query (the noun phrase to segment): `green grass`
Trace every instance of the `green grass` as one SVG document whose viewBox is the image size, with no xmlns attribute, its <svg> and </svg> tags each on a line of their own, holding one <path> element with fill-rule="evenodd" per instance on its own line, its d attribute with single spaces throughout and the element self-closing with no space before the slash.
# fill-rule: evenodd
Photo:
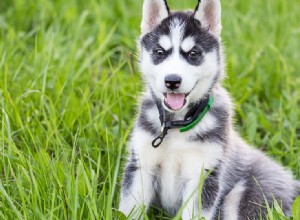
<svg viewBox="0 0 300 220">
<path fill-rule="evenodd" d="M 120 174 L 125 157 L 126 143 L 135 114 L 135 106 L 141 87 L 138 67 L 135 62 L 135 40 L 139 33 L 142 1 L 126 0 L 0 0 L 0 204 L 0 219 L 123 219 L 116 210 L 120 193 Z M 290 169 L 299 180 L 300 176 L 300 29 L 300 5 L 298 0 L 257 0 L 249 1 L 232 0 L 223 2 L 223 39 L 227 56 L 227 76 L 224 84 L 232 94 L 236 107 L 235 123 L 237 129 L 244 138 Z M 193 8 L 196 1 L 169 0 L 172 8 Z M 278 206 L 269 212 L 269 219 L 284 219 Z M 300 201 L 294 204 L 294 219 L 299 219 Z M 162 212 L 157 214 L 150 214 L 149 218 L 164 219 Z"/>
</svg>

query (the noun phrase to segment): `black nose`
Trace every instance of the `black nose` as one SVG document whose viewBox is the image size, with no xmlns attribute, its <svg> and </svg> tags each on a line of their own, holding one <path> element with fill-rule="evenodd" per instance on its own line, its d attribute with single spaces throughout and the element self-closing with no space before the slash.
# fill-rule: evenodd
<svg viewBox="0 0 300 220">
<path fill-rule="evenodd" d="M 174 90 L 179 88 L 181 84 L 182 78 L 179 76 L 175 74 L 172 74 L 165 77 L 165 86 L 169 89 Z"/>
</svg>

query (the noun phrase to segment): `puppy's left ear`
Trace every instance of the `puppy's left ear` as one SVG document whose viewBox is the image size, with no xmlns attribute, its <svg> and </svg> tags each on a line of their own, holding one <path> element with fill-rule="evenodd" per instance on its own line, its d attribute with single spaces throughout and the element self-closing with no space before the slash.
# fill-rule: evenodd
<svg viewBox="0 0 300 220">
<path fill-rule="evenodd" d="M 163 20 L 169 16 L 169 8 L 166 0 L 144 0 L 143 9 L 143 16 L 141 24 L 141 31 L 142 35 L 146 34 L 151 31 L 158 25 L 160 24 L 162 20 Z"/>
<path fill-rule="evenodd" d="M 219 38 L 221 34 L 222 25 L 221 24 L 221 5 L 220 0 L 198 0 L 198 4 L 194 12 L 194 15 L 195 19 L 199 20 L 201 24 L 201 27 L 208 30 L 209 32 Z"/>
</svg>

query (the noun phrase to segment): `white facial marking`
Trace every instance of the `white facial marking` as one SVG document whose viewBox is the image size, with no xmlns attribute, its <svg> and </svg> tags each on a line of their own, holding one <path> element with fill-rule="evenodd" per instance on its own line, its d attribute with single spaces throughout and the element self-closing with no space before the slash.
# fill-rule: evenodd
<svg viewBox="0 0 300 220">
<path fill-rule="evenodd" d="M 184 24 L 181 24 L 179 20 L 175 19 L 172 23 L 171 29 L 170 34 L 171 32 L 172 43 L 174 50 L 174 54 L 179 54 L 179 52 L 180 42 L 182 41 L 184 26 Z"/>
<path fill-rule="evenodd" d="M 192 37 L 188 37 L 184 39 L 181 45 L 181 48 L 184 52 L 188 52 L 195 46 L 195 42 L 193 38 Z"/>
<path fill-rule="evenodd" d="M 163 35 L 159 40 L 159 45 L 166 51 L 172 48 L 172 45 L 170 37 L 166 35 Z"/>
</svg>

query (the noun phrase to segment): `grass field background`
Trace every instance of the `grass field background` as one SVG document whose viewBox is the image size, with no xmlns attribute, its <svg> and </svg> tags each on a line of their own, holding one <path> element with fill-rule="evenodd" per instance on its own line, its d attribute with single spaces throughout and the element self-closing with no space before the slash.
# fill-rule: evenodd
<svg viewBox="0 0 300 220">
<path fill-rule="evenodd" d="M 125 219 L 116 210 L 120 193 L 120 176 L 126 153 L 126 143 L 135 115 L 135 106 L 141 87 L 138 67 L 135 61 L 135 40 L 139 33 L 142 1 L 130 0 L 0 0 L 0 215 L 0 219 Z M 296 177 L 300 179 L 300 7 L 299 0 L 254 0 L 250 1 L 232 0 L 223 0 L 223 32 L 222 36 L 227 56 L 227 77 L 224 83 L 232 95 L 236 106 L 235 127 L 247 141 L 259 148 L 291 170 Z M 184 1 L 169 0 L 171 8 L 193 8 L 196 4 L 195 0 Z M 269 213 L 269 219 L 285 219 L 277 207 Z M 294 220 L 300 220 L 300 199 L 293 205 Z M 148 219 L 168 219 L 168 217 L 151 213 Z"/>
</svg>

